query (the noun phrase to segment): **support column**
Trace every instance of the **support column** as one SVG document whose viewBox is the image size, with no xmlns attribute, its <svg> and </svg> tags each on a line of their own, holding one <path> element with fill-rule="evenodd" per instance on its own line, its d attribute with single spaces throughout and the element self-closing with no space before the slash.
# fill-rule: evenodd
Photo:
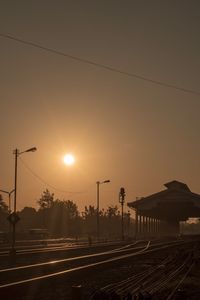
<svg viewBox="0 0 200 300">
<path fill-rule="evenodd" d="M 144 221 L 143 226 L 144 237 L 146 237 L 146 228 L 147 230 L 146 225 L 146 216 L 143 216 L 143 223 Z"/>
<path fill-rule="evenodd" d="M 147 220 L 147 227 L 148 237 L 150 234 L 150 217 L 148 215 Z"/>
<path fill-rule="evenodd" d="M 155 235 L 154 234 L 154 220 L 155 219 L 151 218 L 151 236 Z"/>
<path fill-rule="evenodd" d="M 138 235 L 138 211 L 139 210 L 135 209 L 135 239 L 137 239 Z"/>
<path fill-rule="evenodd" d="M 148 235 L 148 216 L 146 216 L 146 223 L 145 221 L 146 227 L 146 238 Z"/>
<path fill-rule="evenodd" d="M 142 235 L 144 238 L 145 232 L 145 220 L 144 222 L 145 217 L 146 216 L 142 215 Z"/>
<path fill-rule="evenodd" d="M 154 236 L 156 236 L 156 218 L 153 218 L 153 226 Z"/>
<path fill-rule="evenodd" d="M 156 217 L 155 222 L 155 234 L 157 237 L 158 233 L 158 219 Z"/>
<path fill-rule="evenodd" d="M 158 227 L 157 226 L 158 229 L 158 235 L 160 236 L 161 235 L 160 224 L 160 219 L 158 219 L 158 225 L 157 223 Z"/>
<path fill-rule="evenodd" d="M 159 237 L 160 235 L 160 220 L 158 218 L 157 223 L 157 230 Z"/>
<path fill-rule="evenodd" d="M 148 235 L 148 218 L 146 215 L 145 220 L 145 234 L 147 238 Z"/>
<path fill-rule="evenodd" d="M 141 214 L 139 214 L 139 236 L 141 237 L 142 228 L 141 219 Z"/>
<path fill-rule="evenodd" d="M 152 233 L 152 220 L 150 216 L 149 218 L 149 233 L 150 237 Z"/>
</svg>

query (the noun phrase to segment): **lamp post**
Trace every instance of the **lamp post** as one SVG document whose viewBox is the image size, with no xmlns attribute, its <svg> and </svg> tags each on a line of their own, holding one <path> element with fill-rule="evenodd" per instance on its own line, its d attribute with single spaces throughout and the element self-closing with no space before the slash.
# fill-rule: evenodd
<svg viewBox="0 0 200 300">
<path fill-rule="evenodd" d="M 15 190 L 14 197 L 14 209 L 12 214 L 10 214 L 9 219 L 9 220 L 12 224 L 12 243 L 10 251 L 10 256 L 14 258 L 15 258 L 16 253 L 15 246 L 15 226 L 19 218 L 16 212 L 17 196 L 17 167 L 18 157 L 22 154 L 26 152 L 34 152 L 38 149 L 35 147 L 33 147 L 28 149 L 24 151 L 21 151 L 20 153 L 19 149 L 16 148 L 13 152 L 13 153 L 15 157 L 15 166 L 14 183 L 14 192 Z"/>
<path fill-rule="evenodd" d="M 102 182 L 98 181 L 96 182 L 97 186 L 97 240 L 99 240 L 100 235 L 100 231 L 99 216 L 99 188 L 100 184 L 108 183 L 111 181 L 109 180 L 103 180 L 105 181 L 100 181 Z"/>
</svg>

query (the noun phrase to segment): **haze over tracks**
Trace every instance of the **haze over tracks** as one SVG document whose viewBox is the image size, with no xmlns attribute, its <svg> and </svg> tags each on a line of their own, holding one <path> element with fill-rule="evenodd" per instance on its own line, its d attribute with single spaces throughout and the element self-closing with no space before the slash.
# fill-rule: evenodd
<svg viewBox="0 0 200 300">
<path fill-rule="evenodd" d="M 51 286 L 53 284 L 56 291 L 55 281 L 56 282 L 60 283 L 64 281 L 65 285 L 59 288 L 66 290 L 66 278 L 68 288 L 74 283 L 74 279 L 83 278 L 80 280 L 84 280 L 86 274 L 94 274 L 93 278 L 97 271 L 103 270 L 105 273 L 111 268 L 124 264 L 133 259 L 142 255 L 148 255 L 148 253 L 155 253 L 164 251 L 170 247 L 176 247 L 176 246 L 184 243 L 182 240 L 177 242 L 172 242 L 158 243 L 151 246 L 149 242 L 142 246 L 135 244 L 126 245 L 123 247 L 118 247 L 118 249 L 114 249 L 107 251 L 69 258 L 40 264 L 28 265 L 14 268 L 10 268 L 6 270 L 1 270 L 0 275 L 3 279 L 0 290 L 0 292 L 4 297 L 12 292 L 15 293 L 15 299 L 27 299 L 21 296 L 26 294 L 31 286 L 35 286 L 37 297 L 41 296 L 45 289 L 47 295 L 51 290 Z M 39 299 L 45 299 L 43 295 L 42 298 L 36 298 Z M 20 295 L 20 297 L 16 298 L 16 295 Z M 49 287 L 50 281 L 51 285 Z"/>
</svg>

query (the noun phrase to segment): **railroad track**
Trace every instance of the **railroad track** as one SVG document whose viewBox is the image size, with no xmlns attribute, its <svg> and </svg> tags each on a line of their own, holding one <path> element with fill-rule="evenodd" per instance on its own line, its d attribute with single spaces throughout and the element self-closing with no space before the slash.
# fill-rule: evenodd
<svg viewBox="0 0 200 300">
<path fill-rule="evenodd" d="M 174 295 L 179 287 L 187 276 L 191 270 L 194 264 L 193 255 L 193 250 L 188 250 L 188 249 L 180 253 L 175 253 L 172 258 L 171 254 L 157 265 L 144 270 L 144 271 L 134 274 L 128 278 L 119 282 L 113 283 L 105 286 L 91 295 L 90 300 L 96 299 L 106 299 L 106 296 L 113 297 L 116 295 L 120 297 L 120 299 L 124 299 L 128 294 L 132 296 L 140 293 L 144 295 L 152 295 L 158 299 L 164 299 L 169 300 L 173 299 Z M 176 280 L 177 283 L 172 290 L 168 289 L 168 296 L 159 298 L 159 294 L 164 290 L 168 288 L 170 283 Z M 147 252 L 151 251 L 150 248 Z"/>
<path fill-rule="evenodd" d="M 40 253 L 53 252 L 60 251 L 64 251 L 70 249 L 75 249 L 88 248 L 88 246 L 89 246 L 87 242 L 79 243 L 69 243 L 49 244 L 47 245 L 45 242 L 41 244 L 36 246 L 31 245 L 23 246 L 23 248 L 19 247 L 16 247 L 16 254 L 19 255 L 33 254 Z M 121 244 L 121 241 L 117 241 L 113 242 L 103 242 L 93 243 L 92 247 L 106 246 L 117 245 Z M 8 257 L 9 255 L 10 248 L 8 247 L 5 249 L 0 249 L 0 257 Z"/>
<path fill-rule="evenodd" d="M 140 246 L 135 243 L 116 248 L 112 250 L 96 253 L 57 260 L 47 262 L 28 265 L 17 267 L 8 268 L 0 270 L 0 290 L 17 286 L 26 284 L 37 281 L 47 280 L 52 277 L 63 276 L 68 273 L 78 272 L 78 271 L 96 267 L 111 263 L 116 263 L 119 261 L 131 258 L 132 256 L 142 255 L 156 251 L 158 251 L 179 245 L 184 243 L 180 241 L 172 242 L 152 244 L 148 241 L 144 246 Z"/>
<path fill-rule="evenodd" d="M 92 267 L 99 264 L 106 263 L 107 260 L 110 260 L 131 252 L 138 253 L 145 250 L 148 246 L 149 242 L 145 246 L 135 246 L 138 244 L 134 243 L 126 246 L 107 251 L 85 255 L 77 256 L 69 258 L 54 260 L 42 263 L 31 264 L 18 267 L 5 268 L 0 270 L 0 289 L 6 287 L 21 284 L 28 282 L 44 279 L 80 270 L 81 269 Z"/>
<path fill-rule="evenodd" d="M 0 254 L 0 269 L 7 268 L 14 265 L 17 266 L 21 266 L 27 264 L 32 264 L 40 262 L 40 263 L 52 260 L 56 260 L 68 257 L 68 258 L 82 254 L 89 254 L 97 252 L 104 251 L 103 248 L 108 250 L 114 247 L 118 247 L 121 245 L 126 245 L 120 241 L 113 241 L 111 242 L 105 242 L 95 243 L 89 246 L 88 243 L 75 244 L 71 245 L 65 244 L 61 246 L 57 247 L 58 246 L 50 247 L 45 247 L 22 249 L 17 249 L 16 253 L 16 257 L 14 259 L 9 255 L 8 251 Z"/>
</svg>

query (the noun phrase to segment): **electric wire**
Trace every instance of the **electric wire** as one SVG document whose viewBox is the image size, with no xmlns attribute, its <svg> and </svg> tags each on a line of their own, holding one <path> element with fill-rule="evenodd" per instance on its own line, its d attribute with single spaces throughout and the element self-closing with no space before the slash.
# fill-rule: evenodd
<svg viewBox="0 0 200 300">
<path fill-rule="evenodd" d="M 63 190 L 59 189 L 54 186 L 50 184 L 38 175 L 25 163 L 21 157 L 19 157 L 19 158 L 21 162 L 28 171 L 36 178 L 41 182 L 47 186 L 57 191 L 62 193 L 73 194 L 80 194 L 88 192 L 86 191 L 71 191 Z"/>
<path fill-rule="evenodd" d="M 19 38 L 13 35 L 2 33 L 0 33 L 0 37 L 15 41 L 20 43 L 26 45 L 43 50 L 50 53 L 69 58 L 70 59 L 75 60 L 81 63 L 92 65 L 99 68 L 109 71 L 121 74 L 126 76 L 131 77 L 148 82 L 152 84 L 158 85 L 167 88 L 173 89 L 187 93 L 189 93 L 195 95 L 200 95 L 200 92 L 194 90 L 181 87 L 174 84 L 170 84 L 162 81 L 156 80 L 130 72 L 124 71 L 120 69 L 110 66 L 106 64 L 103 64 L 90 60 L 80 57 L 69 54 L 43 45 L 38 43 Z"/>
</svg>

